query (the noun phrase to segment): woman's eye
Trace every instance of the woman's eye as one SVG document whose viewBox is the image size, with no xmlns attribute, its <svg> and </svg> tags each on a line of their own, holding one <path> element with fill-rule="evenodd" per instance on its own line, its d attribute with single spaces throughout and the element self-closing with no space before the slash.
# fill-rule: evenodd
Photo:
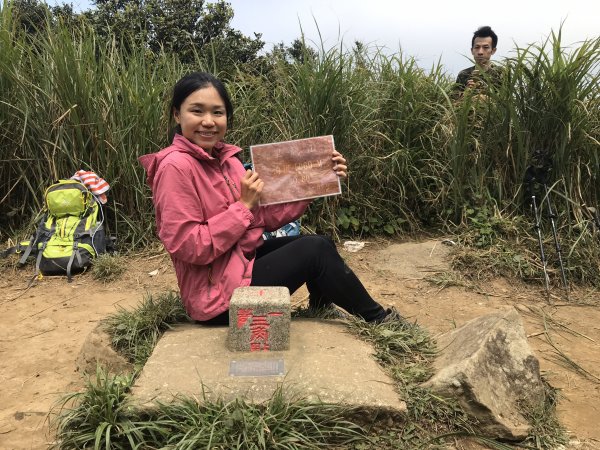
<svg viewBox="0 0 600 450">
<path fill-rule="evenodd" d="M 224 114 L 224 112 L 222 111 L 215 111 L 214 113 L 215 115 L 219 115 L 219 116 Z"/>
</svg>

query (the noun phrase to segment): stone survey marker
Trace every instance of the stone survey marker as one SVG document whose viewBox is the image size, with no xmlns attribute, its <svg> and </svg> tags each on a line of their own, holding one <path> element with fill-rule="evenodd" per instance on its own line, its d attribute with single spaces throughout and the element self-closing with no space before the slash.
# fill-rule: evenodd
<svg viewBox="0 0 600 450">
<path fill-rule="evenodd" d="M 230 301 L 228 346 L 231 351 L 247 351 L 251 352 L 264 351 L 277 351 L 290 349 L 290 329 L 291 311 L 289 290 L 285 287 L 249 287 L 236 288 Z"/>
<path fill-rule="evenodd" d="M 334 147 L 333 135 L 258 145 L 250 146 L 252 160 L 254 169 L 265 183 L 261 196 L 260 205 L 266 205 L 340 194 L 341 188 L 339 178 L 332 169 L 335 163 L 331 160 Z"/>
<path fill-rule="evenodd" d="M 406 405 L 398 396 L 393 382 L 372 357 L 373 348 L 347 332 L 345 325 L 315 320 L 291 320 L 290 294 L 286 287 L 243 287 L 235 290 L 230 303 L 230 327 L 200 327 L 196 325 L 181 325 L 173 327 L 163 335 L 145 366 L 132 391 L 133 403 L 143 407 L 151 407 L 155 401 L 172 401 L 182 394 L 199 398 L 229 400 L 242 397 L 251 402 L 262 403 L 271 398 L 282 385 L 291 397 L 300 396 L 315 402 L 330 402 L 346 404 L 382 418 L 402 415 L 406 410 Z"/>
</svg>

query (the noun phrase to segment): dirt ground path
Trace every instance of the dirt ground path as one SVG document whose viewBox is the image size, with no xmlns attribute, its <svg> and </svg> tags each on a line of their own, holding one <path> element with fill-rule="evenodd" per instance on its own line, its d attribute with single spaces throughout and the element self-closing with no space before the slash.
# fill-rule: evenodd
<svg viewBox="0 0 600 450">
<path fill-rule="evenodd" d="M 495 310 L 514 306 L 521 312 L 531 346 L 539 359 L 542 372 L 551 385 L 560 389 L 562 396 L 558 409 L 560 420 L 573 436 L 569 448 L 600 448 L 600 292 L 574 292 L 572 296 L 583 305 L 556 300 L 550 305 L 539 288 L 501 279 L 479 284 L 475 290 L 457 286 L 443 288 L 425 280 L 433 275 L 448 272 L 447 247 L 437 240 L 417 243 L 372 242 L 356 253 L 340 251 L 374 297 L 386 305 L 394 305 L 405 315 L 425 326 L 434 334 L 447 331 L 471 319 Z M 45 278 L 29 290 L 24 290 L 32 271 L 25 269 L 21 271 L 6 267 L 0 269 L 0 378 L 2 397 L 0 404 L 0 449 L 45 449 L 54 441 L 48 430 L 48 413 L 59 397 L 82 388 L 83 381 L 77 369 L 77 358 L 83 342 L 98 322 L 119 307 L 132 308 L 148 293 L 157 293 L 176 288 L 176 282 L 169 259 L 164 253 L 127 258 L 127 273 L 118 281 L 106 285 L 93 279 L 89 274 L 80 275 L 69 285 L 64 278 Z M 293 296 L 293 302 L 302 302 L 306 292 L 300 291 Z"/>
</svg>

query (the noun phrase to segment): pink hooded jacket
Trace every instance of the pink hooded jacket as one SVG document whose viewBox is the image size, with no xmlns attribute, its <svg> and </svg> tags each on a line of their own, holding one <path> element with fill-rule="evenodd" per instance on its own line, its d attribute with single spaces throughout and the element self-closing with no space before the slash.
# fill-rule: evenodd
<svg viewBox="0 0 600 450">
<path fill-rule="evenodd" d="M 234 145 L 220 143 L 215 146 L 216 157 L 212 157 L 204 150 L 177 133 L 171 145 L 157 153 L 141 156 L 139 160 L 147 173 L 147 181 L 152 189 L 158 235 L 173 261 L 182 298 L 186 309 L 191 318 L 202 321 L 210 319 L 228 310 L 230 299 L 235 288 L 250 285 L 255 251 L 263 243 L 262 236 L 263 231 L 273 231 L 302 215 L 310 201 L 305 201 L 257 207 L 250 211 L 239 200 L 241 188 L 240 181 L 245 173 L 243 165 L 234 155 L 242 150 Z"/>
</svg>

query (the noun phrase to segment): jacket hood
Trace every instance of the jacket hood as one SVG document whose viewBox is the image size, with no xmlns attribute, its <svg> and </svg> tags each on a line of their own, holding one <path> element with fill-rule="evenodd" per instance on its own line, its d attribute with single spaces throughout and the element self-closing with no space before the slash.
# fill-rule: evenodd
<svg viewBox="0 0 600 450">
<path fill-rule="evenodd" d="M 146 171 L 147 175 L 147 182 L 150 187 L 153 187 L 154 178 L 161 163 L 168 155 L 174 152 L 186 153 L 199 160 L 210 160 L 217 159 L 221 162 L 242 151 L 239 147 L 221 142 L 218 143 L 214 146 L 217 153 L 216 157 L 213 157 L 202 148 L 191 142 L 180 134 L 175 134 L 172 144 L 168 147 L 163 149 L 160 152 L 143 155 L 137 158 Z"/>
</svg>

